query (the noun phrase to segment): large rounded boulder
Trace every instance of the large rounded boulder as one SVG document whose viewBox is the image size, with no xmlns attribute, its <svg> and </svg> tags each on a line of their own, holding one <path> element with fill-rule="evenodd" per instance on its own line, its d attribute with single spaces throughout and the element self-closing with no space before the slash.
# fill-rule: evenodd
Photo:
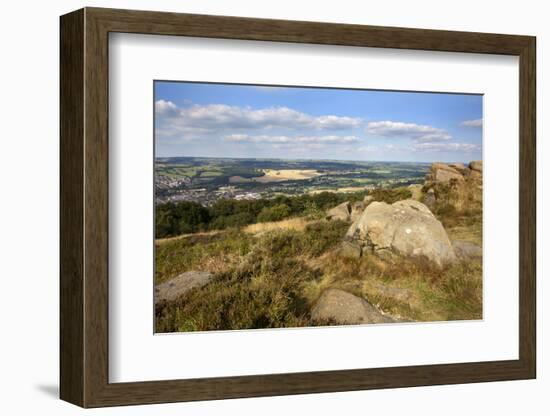
<svg viewBox="0 0 550 416">
<path fill-rule="evenodd" d="M 391 258 L 398 256 L 416 259 L 424 259 L 439 267 L 454 263 L 457 259 L 453 247 L 445 230 L 426 205 L 410 199 L 396 202 L 392 205 L 382 202 L 373 202 L 367 207 L 358 220 L 353 223 L 346 234 L 346 239 L 359 245 L 364 253 L 372 253 L 384 258 Z"/>
</svg>

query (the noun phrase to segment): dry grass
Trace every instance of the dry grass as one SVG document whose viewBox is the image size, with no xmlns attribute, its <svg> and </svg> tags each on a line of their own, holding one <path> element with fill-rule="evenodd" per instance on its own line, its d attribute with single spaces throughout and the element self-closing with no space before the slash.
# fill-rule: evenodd
<svg viewBox="0 0 550 416">
<path fill-rule="evenodd" d="M 482 228 L 481 223 L 471 225 L 465 224 L 472 218 L 464 218 L 462 222 L 450 227 L 447 227 L 447 232 L 451 240 L 460 240 L 469 241 L 482 247 Z"/>
<path fill-rule="evenodd" d="M 342 193 L 351 193 L 355 192 L 364 191 L 365 189 L 365 187 L 359 186 L 357 187 L 347 187 L 339 188 L 335 191 L 337 192 Z"/>
<path fill-rule="evenodd" d="M 223 272 L 241 263 L 243 257 L 249 252 L 253 237 L 235 230 L 226 231 L 224 232 L 199 234 L 174 239 L 155 246 L 155 283 L 158 284 L 170 279 L 184 272 L 196 270 L 217 273 Z"/>
<path fill-rule="evenodd" d="M 279 230 L 286 230 L 303 231 L 310 222 L 303 218 L 292 218 L 284 220 L 272 222 L 258 223 L 249 225 L 243 228 L 243 232 L 250 234 L 259 234 Z"/>
<path fill-rule="evenodd" d="M 160 238 L 155 240 L 155 245 L 162 245 L 179 240 L 188 238 L 192 237 L 211 236 L 218 234 L 221 231 L 215 230 L 207 232 L 202 232 L 183 234 L 177 236 L 164 238 Z"/>
<path fill-rule="evenodd" d="M 322 277 L 315 281 L 308 282 L 304 290 L 304 295 L 309 304 L 314 304 L 323 291 L 329 288 L 339 288 L 366 299 L 384 312 L 398 319 L 423 322 L 449 320 L 482 319 L 482 276 L 480 260 L 473 260 L 459 263 L 441 270 L 423 262 L 400 259 L 392 263 L 386 262 L 373 255 L 367 255 L 357 259 L 342 258 L 335 249 L 315 261 L 315 267 L 323 271 Z"/>
<path fill-rule="evenodd" d="M 288 169 L 283 170 L 263 169 L 265 176 L 253 178 L 253 180 L 261 183 L 276 182 L 291 180 L 304 180 L 313 178 L 321 175 L 323 175 L 316 170 L 312 170 Z"/>
<path fill-rule="evenodd" d="M 437 199 L 435 205 L 431 207 L 432 211 L 437 218 L 441 221 L 451 240 L 462 240 L 469 241 L 480 246 L 482 245 L 483 195 L 481 183 L 478 179 L 473 178 L 469 178 L 462 182 L 452 181 L 448 183 L 440 183 L 435 185 L 434 188 Z"/>
</svg>

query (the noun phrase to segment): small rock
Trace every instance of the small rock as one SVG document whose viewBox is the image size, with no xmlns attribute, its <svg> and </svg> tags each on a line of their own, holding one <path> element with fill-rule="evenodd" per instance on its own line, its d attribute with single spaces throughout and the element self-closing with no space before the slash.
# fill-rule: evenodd
<svg viewBox="0 0 550 416">
<path fill-rule="evenodd" d="M 483 170 L 483 165 L 482 161 L 471 161 L 469 164 L 469 168 L 472 170 L 480 172 L 484 171 Z"/>
<path fill-rule="evenodd" d="M 166 282 L 156 285 L 155 290 L 155 303 L 173 301 L 191 289 L 204 286 L 215 276 L 212 273 L 203 271 L 189 271 L 179 275 L 176 277 Z"/>
<path fill-rule="evenodd" d="M 368 195 L 364 197 L 363 201 L 365 208 L 372 202 L 374 201 L 374 197 L 372 195 Z"/>
<path fill-rule="evenodd" d="M 327 213 L 327 219 L 332 220 L 336 220 L 349 221 L 351 216 L 351 206 L 350 202 L 346 201 L 346 202 L 342 203 L 331 209 Z"/>
<path fill-rule="evenodd" d="M 346 240 L 344 240 L 341 244 L 339 251 L 340 256 L 348 258 L 360 258 L 362 253 L 362 250 L 360 245 L 352 241 Z"/>
<path fill-rule="evenodd" d="M 473 243 L 468 241 L 458 240 L 453 240 L 452 245 L 456 255 L 461 259 L 482 258 L 483 254 L 483 248 Z"/>
<path fill-rule="evenodd" d="M 396 322 L 391 318 L 384 315 L 364 299 L 339 289 L 326 289 L 323 293 L 311 311 L 311 318 L 315 321 L 332 321 L 338 324 L 368 324 Z"/>
<path fill-rule="evenodd" d="M 423 201 L 425 205 L 429 207 L 433 207 L 435 204 L 436 200 L 435 196 L 435 192 L 433 188 L 430 188 L 425 195 Z"/>
</svg>

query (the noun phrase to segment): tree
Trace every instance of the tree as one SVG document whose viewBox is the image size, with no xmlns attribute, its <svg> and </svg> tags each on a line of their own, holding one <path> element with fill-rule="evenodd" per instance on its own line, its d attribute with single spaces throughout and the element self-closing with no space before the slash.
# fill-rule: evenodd
<svg viewBox="0 0 550 416">
<path fill-rule="evenodd" d="M 210 215 L 207 209 L 195 202 L 186 201 L 178 203 L 168 203 L 157 206 L 156 221 L 156 237 L 160 238 L 172 236 L 185 233 L 193 233 L 205 229 L 210 220 Z"/>
</svg>

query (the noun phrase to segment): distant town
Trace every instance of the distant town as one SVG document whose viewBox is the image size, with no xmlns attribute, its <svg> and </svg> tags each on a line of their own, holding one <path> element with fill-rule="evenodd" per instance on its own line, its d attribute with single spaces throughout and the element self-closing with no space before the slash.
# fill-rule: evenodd
<svg viewBox="0 0 550 416">
<path fill-rule="evenodd" d="M 337 192 L 353 192 L 370 189 L 403 186 L 421 183 L 430 165 L 425 163 L 403 162 L 363 162 L 318 160 L 246 159 L 176 157 L 174 158 L 158 158 L 155 162 L 155 199 L 157 203 L 188 201 L 197 202 L 204 206 L 210 206 L 220 199 L 253 200 L 281 195 L 296 195 L 326 191 Z"/>
</svg>

